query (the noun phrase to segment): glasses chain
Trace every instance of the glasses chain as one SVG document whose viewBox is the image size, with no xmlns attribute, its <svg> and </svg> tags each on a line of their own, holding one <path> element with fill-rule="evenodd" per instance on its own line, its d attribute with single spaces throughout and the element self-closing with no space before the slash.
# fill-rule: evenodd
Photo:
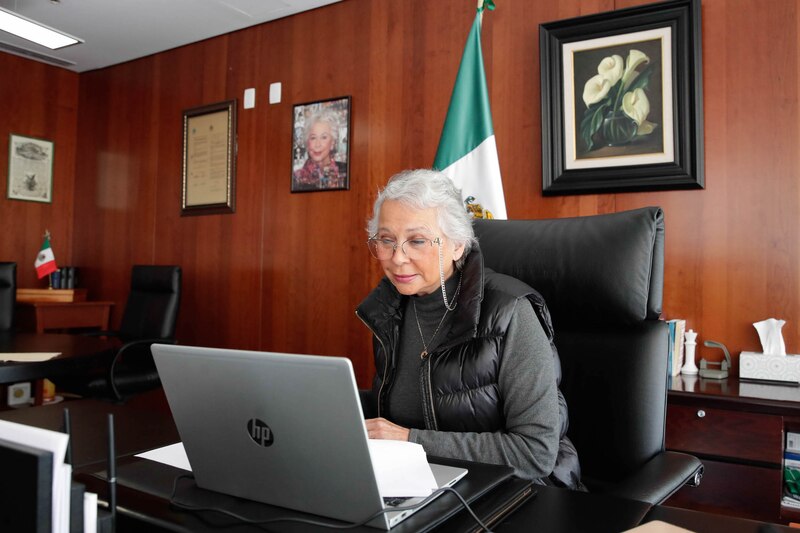
<svg viewBox="0 0 800 533">
<path fill-rule="evenodd" d="M 462 270 L 458 285 L 453 296 L 452 307 L 448 301 L 448 300 L 445 288 L 445 281 L 443 269 L 443 256 L 442 249 L 440 243 L 438 252 L 439 254 L 440 278 L 440 282 L 444 303 L 447 310 L 452 311 L 456 308 L 457 304 L 456 300 L 460 290 L 461 284 L 463 277 L 463 272 Z"/>
<path fill-rule="evenodd" d="M 441 319 L 429 341 L 426 343 L 419 320 L 414 298 L 412 298 L 412 304 L 414 311 L 415 318 L 423 345 L 423 350 L 420 355 L 420 359 L 425 359 L 428 354 L 428 344 L 432 345 L 433 341 L 442 325 L 449 311 L 455 310 L 456 304 L 455 300 L 456 300 L 460 291 L 462 279 L 463 279 L 463 270 L 460 274 L 459 282 L 453 296 L 453 304 L 452 308 L 447 306 L 447 301 L 445 296 L 445 311 Z M 443 294 L 444 292 L 444 286 L 443 288 Z"/>
</svg>

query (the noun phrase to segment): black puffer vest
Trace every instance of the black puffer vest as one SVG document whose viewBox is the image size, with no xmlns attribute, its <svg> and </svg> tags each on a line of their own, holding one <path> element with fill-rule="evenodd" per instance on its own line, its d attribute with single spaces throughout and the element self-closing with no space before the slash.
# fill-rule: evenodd
<svg viewBox="0 0 800 533">
<path fill-rule="evenodd" d="M 541 296 L 526 284 L 514 278 L 484 269 L 482 256 L 477 245 L 467 258 L 463 267 L 462 290 L 450 330 L 438 347 L 427 358 L 423 370 L 423 413 L 426 429 L 449 431 L 496 431 L 504 429 L 503 400 L 499 392 L 498 375 L 505 337 L 517 300 L 527 298 L 533 306 L 553 349 L 556 377 L 560 381 L 560 365 L 552 338 L 553 331 L 548 311 Z M 394 381 L 400 327 L 405 296 L 400 294 L 385 277 L 378 286 L 358 307 L 357 314 L 373 333 L 376 374 L 373 386 L 373 396 L 377 402 L 376 416 L 385 416 L 388 393 Z M 566 402 L 559 390 L 561 439 L 557 463 L 549 481 L 557 485 L 576 488 L 580 486 L 580 470 L 576 451 L 566 436 L 568 421 Z"/>
</svg>

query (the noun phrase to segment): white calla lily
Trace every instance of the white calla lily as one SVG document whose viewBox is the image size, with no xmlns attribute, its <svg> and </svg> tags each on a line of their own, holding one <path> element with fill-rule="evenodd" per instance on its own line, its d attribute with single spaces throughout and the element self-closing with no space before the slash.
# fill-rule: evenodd
<svg viewBox="0 0 800 533">
<path fill-rule="evenodd" d="M 583 97 L 583 101 L 587 107 L 602 100 L 608 93 L 612 85 L 609 80 L 598 74 L 589 79 L 584 86 Z"/>
<path fill-rule="evenodd" d="M 623 96 L 622 103 L 622 109 L 625 114 L 637 123 L 637 125 L 641 125 L 646 119 L 649 113 L 650 109 L 649 101 L 645 93 L 642 89 L 639 88 L 627 93 Z"/>
<path fill-rule="evenodd" d="M 619 55 L 612 55 L 604 58 L 600 63 L 597 70 L 599 74 L 609 81 L 610 85 L 613 86 L 623 76 L 624 64 L 623 58 Z"/>
<path fill-rule="evenodd" d="M 637 135 L 641 136 L 642 135 L 646 135 L 652 133 L 655 129 L 657 125 L 644 119 L 641 124 L 638 125 L 637 131 Z"/>
<path fill-rule="evenodd" d="M 638 75 L 637 69 L 640 64 L 650 62 L 650 58 L 639 50 L 631 49 L 628 56 L 623 77 L 623 84 L 626 89 L 630 84 Z"/>
</svg>

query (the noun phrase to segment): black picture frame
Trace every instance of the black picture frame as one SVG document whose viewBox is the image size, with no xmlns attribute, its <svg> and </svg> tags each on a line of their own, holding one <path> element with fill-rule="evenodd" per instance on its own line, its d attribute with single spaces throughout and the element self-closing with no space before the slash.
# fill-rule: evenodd
<svg viewBox="0 0 800 533">
<path fill-rule="evenodd" d="M 701 29 L 701 0 L 670 0 L 663 2 L 540 24 L 542 147 L 542 193 L 546 196 L 574 194 L 677 189 L 704 189 L 704 166 Z M 629 77 L 625 67 L 637 65 L 638 53 L 646 57 Z M 615 81 L 621 66 L 623 75 Z M 607 68 L 601 73 L 601 61 Z M 590 69 L 597 65 L 594 76 Z"/>
<path fill-rule="evenodd" d="M 291 192 L 311 192 L 341 190 L 350 190 L 350 136 L 351 96 L 343 96 L 334 98 L 297 104 L 293 105 L 292 137 Z M 310 129 L 318 125 L 323 129 L 322 135 L 333 135 L 332 144 L 320 149 L 319 160 L 310 152 L 309 137 L 312 133 Z"/>
<path fill-rule="evenodd" d="M 236 159 L 237 153 L 237 101 L 234 99 L 192 108 L 183 111 L 183 141 L 181 207 L 181 216 L 187 216 L 221 214 L 231 214 L 235 212 Z"/>
</svg>

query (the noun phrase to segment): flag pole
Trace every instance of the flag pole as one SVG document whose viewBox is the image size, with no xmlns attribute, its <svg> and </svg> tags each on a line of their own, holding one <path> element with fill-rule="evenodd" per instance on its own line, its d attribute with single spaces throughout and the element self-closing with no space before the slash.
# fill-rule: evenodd
<svg viewBox="0 0 800 533">
<path fill-rule="evenodd" d="M 52 273 L 51 273 L 49 274 L 48 275 L 48 290 L 52 290 L 53 289 L 52 282 Z M 44 238 L 48 240 L 49 242 L 50 237 L 50 233 L 48 228 L 45 231 Z"/>
<path fill-rule="evenodd" d="M 477 0 L 477 10 L 479 14 L 479 19 L 481 26 L 482 24 L 483 14 L 485 9 L 494 10 L 495 8 L 494 0 Z"/>
</svg>

